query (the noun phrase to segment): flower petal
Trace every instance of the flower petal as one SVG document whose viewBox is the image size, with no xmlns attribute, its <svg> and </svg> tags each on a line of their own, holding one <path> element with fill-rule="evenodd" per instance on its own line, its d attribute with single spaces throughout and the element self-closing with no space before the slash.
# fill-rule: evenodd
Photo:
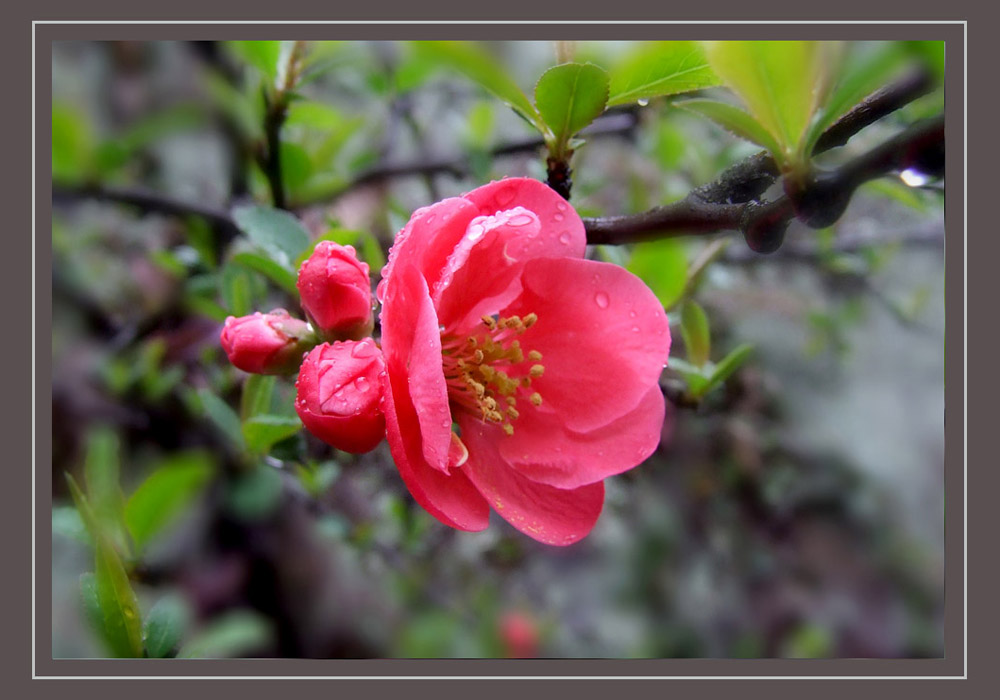
<svg viewBox="0 0 1000 700">
<path fill-rule="evenodd" d="M 525 405 L 514 425 L 514 432 L 509 437 L 498 428 L 491 426 L 501 455 L 508 464 L 530 479 L 564 489 L 576 488 L 628 470 L 641 463 L 653 453 L 659 443 L 664 420 L 665 404 L 659 385 L 653 385 L 636 408 L 608 424 L 587 433 L 576 433 L 565 428 L 558 414 L 533 410 Z"/>
<path fill-rule="evenodd" d="M 382 314 L 383 352 L 389 377 L 396 383 L 406 384 L 394 387 L 394 392 L 415 407 L 424 460 L 432 467 L 447 473 L 452 423 L 446 384 L 442 367 L 441 341 L 437 317 L 427 290 L 427 285 L 417 268 L 404 260 L 398 266 L 387 288 Z"/>
<path fill-rule="evenodd" d="M 405 395 L 405 376 L 393 381 L 392 375 L 386 385 L 386 398 L 383 408 L 386 420 L 386 434 L 393 457 L 401 477 L 416 501 L 433 516 L 446 525 L 466 531 L 481 531 L 489 525 L 489 506 L 461 469 L 455 469 L 449 475 L 433 468 L 423 459 L 417 413 Z"/>
<path fill-rule="evenodd" d="M 524 208 L 516 207 L 487 217 L 478 217 L 471 221 L 465 234 L 447 261 L 434 294 L 435 305 L 442 325 L 449 329 L 461 329 L 477 322 L 483 314 L 491 314 L 511 302 L 521 291 L 518 280 L 525 261 L 529 258 L 524 242 L 538 240 L 541 228 L 537 216 Z"/>
<path fill-rule="evenodd" d="M 534 213 L 540 221 L 551 249 L 550 256 L 583 258 L 586 245 L 586 236 L 581 218 L 564 199 L 544 183 L 531 178 L 506 178 L 480 187 L 462 196 L 473 203 L 482 215 L 492 215 L 515 206 L 520 206 Z"/>
<path fill-rule="evenodd" d="M 532 387 L 543 399 L 543 410 L 557 414 L 569 430 L 586 433 L 605 425 L 633 410 L 657 381 L 669 356 L 670 338 L 667 317 L 660 302 L 641 280 L 617 265 L 580 259 L 543 259 L 526 262 L 522 277 L 523 292 L 501 315 L 537 314 L 537 322 L 520 337 L 521 347 L 542 353 L 545 374 L 533 381 Z"/>
<path fill-rule="evenodd" d="M 478 209 L 466 199 L 458 197 L 446 199 L 415 211 L 406 225 L 397 235 L 390 251 L 387 263 L 382 272 L 383 281 L 379 286 L 379 301 L 383 301 L 385 285 L 397 263 L 405 262 L 416 267 L 432 289 L 437 282 L 444 265 L 455 246 L 464 235 L 469 222 L 480 213 Z"/>
<path fill-rule="evenodd" d="M 533 481 L 522 475 L 505 463 L 497 449 L 494 437 L 485 424 L 469 415 L 461 415 L 459 419 L 463 439 L 469 447 L 469 458 L 463 469 L 473 483 L 499 515 L 520 531 L 543 543 L 555 545 L 568 545 L 578 541 L 590 533 L 602 510 L 604 498 L 604 483 L 591 484 L 574 489 L 562 489 Z"/>
</svg>

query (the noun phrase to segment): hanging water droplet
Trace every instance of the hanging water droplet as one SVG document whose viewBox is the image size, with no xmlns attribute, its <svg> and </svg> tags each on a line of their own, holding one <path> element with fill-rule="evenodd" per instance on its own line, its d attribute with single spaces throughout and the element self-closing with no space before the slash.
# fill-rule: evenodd
<svg viewBox="0 0 1000 700">
<path fill-rule="evenodd" d="M 609 306 L 610 300 L 608 295 L 604 292 L 598 292 L 595 296 L 595 302 L 599 308 L 605 309 Z"/>
</svg>

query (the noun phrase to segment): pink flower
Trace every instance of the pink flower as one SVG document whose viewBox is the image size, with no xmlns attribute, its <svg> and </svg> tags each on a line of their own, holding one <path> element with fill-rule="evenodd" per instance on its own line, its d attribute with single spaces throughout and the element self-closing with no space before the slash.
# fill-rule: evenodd
<svg viewBox="0 0 1000 700">
<path fill-rule="evenodd" d="M 227 318 L 220 336 L 220 342 L 231 363 L 238 368 L 247 372 L 262 374 L 278 374 L 294 372 L 305 350 L 311 347 L 312 332 L 306 322 L 293 318 L 284 309 L 278 309 L 265 314 L 258 312 L 248 316 Z"/>
<path fill-rule="evenodd" d="M 371 290 L 368 265 L 358 260 L 355 249 L 351 246 L 342 246 L 330 241 L 321 241 L 311 255 L 301 266 L 298 273 L 297 286 L 303 307 L 322 335 L 328 339 L 358 339 L 370 333 L 373 326 Z"/>
<path fill-rule="evenodd" d="M 617 265 L 584 260 L 585 232 L 578 214 L 547 186 L 530 179 L 504 179 L 415 212 L 395 241 L 380 286 L 382 344 L 388 378 L 384 408 L 389 445 L 401 475 L 414 498 L 442 523 L 474 532 L 487 527 L 490 506 L 519 530 L 542 542 L 565 546 L 589 534 L 604 504 L 603 479 L 638 465 L 657 448 L 665 407 L 658 380 L 668 357 L 670 335 L 662 305 L 640 280 Z"/>
<path fill-rule="evenodd" d="M 305 427 L 316 436 L 336 448 L 347 452 L 358 453 L 368 452 L 380 443 L 385 434 L 385 422 L 380 407 L 385 372 L 382 353 L 370 337 L 359 341 L 324 343 L 313 349 L 303 361 L 296 384 L 297 390 L 296 410 Z"/>
</svg>

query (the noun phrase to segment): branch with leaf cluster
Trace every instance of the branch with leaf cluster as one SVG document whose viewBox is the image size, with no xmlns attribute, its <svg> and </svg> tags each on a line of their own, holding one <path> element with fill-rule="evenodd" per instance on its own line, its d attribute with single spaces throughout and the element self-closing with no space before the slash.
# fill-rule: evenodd
<svg viewBox="0 0 1000 700">
<path fill-rule="evenodd" d="M 944 148 L 944 118 L 940 116 L 914 124 L 893 138 L 835 170 L 814 175 L 800 188 L 769 202 L 761 202 L 760 197 L 779 179 L 779 171 L 772 157 L 764 151 L 729 168 L 715 181 L 697 188 L 677 202 L 638 214 L 584 219 L 588 242 L 593 244 L 618 245 L 656 238 L 711 234 L 723 231 L 740 231 L 747 239 L 748 245 L 757 252 L 772 252 L 781 244 L 786 227 L 794 215 L 815 227 L 827 226 L 840 216 L 856 188 L 865 182 L 893 171 L 913 167 L 929 173 L 943 172 Z M 930 91 L 934 82 L 923 72 L 913 74 L 872 94 L 829 128 L 818 140 L 813 155 L 841 146 L 862 129 Z"/>
</svg>

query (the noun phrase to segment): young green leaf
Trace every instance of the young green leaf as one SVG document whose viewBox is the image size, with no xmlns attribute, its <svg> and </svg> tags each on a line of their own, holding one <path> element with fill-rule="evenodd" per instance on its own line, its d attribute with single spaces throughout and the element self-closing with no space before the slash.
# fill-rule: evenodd
<svg viewBox="0 0 1000 700">
<path fill-rule="evenodd" d="M 742 366 L 753 352 L 754 347 L 749 344 L 742 344 L 726 355 L 724 359 L 714 366 L 712 373 L 709 378 L 709 388 L 717 386 L 721 384 L 725 381 L 738 369 Z"/>
<path fill-rule="evenodd" d="M 608 97 L 608 75 L 604 70 L 593 64 L 565 63 L 549 69 L 541 77 L 535 87 L 535 101 L 539 112 L 552 133 L 556 145 L 561 146 L 567 143 L 569 139 L 603 113 Z"/>
<path fill-rule="evenodd" d="M 243 435 L 248 448 L 252 452 L 259 454 L 266 454 L 273 445 L 297 433 L 303 426 L 297 417 L 274 415 L 258 415 L 243 422 Z"/>
<path fill-rule="evenodd" d="M 310 245 L 309 234 L 296 217 L 288 212 L 260 205 L 248 205 L 233 208 L 232 215 L 237 225 L 251 240 L 279 262 L 289 265 Z"/>
<path fill-rule="evenodd" d="M 273 631 L 268 621 L 256 613 L 241 610 L 227 613 L 217 618 L 193 639 L 182 647 L 176 658 L 234 658 L 258 651 L 272 641 Z"/>
<path fill-rule="evenodd" d="M 688 300 L 684 305 L 681 312 L 682 320 L 681 330 L 689 360 L 697 367 L 702 367 L 708 362 L 710 355 L 710 330 L 707 316 L 701 306 L 692 300 Z"/>
<path fill-rule="evenodd" d="M 754 117 L 778 142 L 790 160 L 794 160 L 807 128 L 823 99 L 829 86 L 829 71 L 838 46 L 830 42 L 792 41 L 715 41 L 705 43 L 707 57 L 711 66 L 724 82 L 741 97 Z"/>
<path fill-rule="evenodd" d="M 84 475 L 91 508 L 101 533 L 123 552 L 128 552 L 128 544 L 125 536 L 124 497 L 119 483 L 120 471 L 120 444 L 117 434 L 110 428 L 102 426 L 94 429 L 89 433 L 84 468 Z"/>
<path fill-rule="evenodd" d="M 232 408 L 210 390 L 206 388 L 198 390 L 197 395 L 200 400 L 204 413 L 237 448 L 244 448 L 240 419 Z"/>
<path fill-rule="evenodd" d="M 463 73 L 510 106 L 519 114 L 538 129 L 544 132 L 544 124 L 540 115 L 528 98 L 515 82 L 498 64 L 496 60 L 475 44 L 469 42 L 447 41 L 419 41 L 413 43 L 416 53 L 438 64 Z"/>
<path fill-rule="evenodd" d="M 241 420 L 245 421 L 257 415 L 267 413 L 270 409 L 275 387 L 278 379 L 272 375 L 266 375 L 250 374 L 244 383 L 241 396 L 240 413 Z"/>
<path fill-rule="evenodd" d="M 627 269 L 645 281 L 666 309 L 670 309 L 679 299 L 685 290 L 688 264 L 684 246 L 675 239 L 660 239 L 660 240 L 639 244 L 634 247 Z"/>
<path fill-rule="evenodd" d="M 277 77 L 281 50 L 281 41 L 229 41 L 229 47 L 237 56 L 260 71 L 272 84 Z"/>
<path fill-rule="evenodd" d="M 146 654 L 149 658 L 166 658 L 178 645 L 191 621 L 191 609 L 182 596 L 169 594 L 158 600 L 147 616 L 144 626 L 144 638 Z"/>
<path fill-rule="evenodd" d="M 233 255 L 232 261 L 262 274 L 275 283 L 278 287 L 292 295 L 298 295 L 296 286 L 297 276 L 290 266 L 277 262 L 272 258 L 253 251 L 243 251 Z"/>
<path fill-rule="evenodd" d="M 696 41 L 659 41 L 641 45 L 635 50 L 629 53 L 620 64 L 610 71 L 610 93 L 608 107 L 658 97 L 683 93 L 718 85 L 721 81 L 709 65 L 702 48 Z"/>
<path fill-rule="evenodd" d="M 725 129 L 739 137 L 761 146 L 770 151 L 780 165 L 785 159 L 785 154 L 779 144 L 768 130 L 752 116 L 743 110 L 723 102 L 705 99 L 678 101 L 677 106 L 713 120 Z"/>
<path fill-rule="evenodd" d="M 249 314 L 252 308 L 252 280 L 249 271 L 240 265 L 226 264 L 219 277 L 220 293 L 223 301 L 230 315 L 239 317 Z"/>
<path fill-rule="evenodd" d="M 209 453 L 192 451 L 173 455 L 158 466 L 130 497 L 125 508 L 125 516 L 129 531 L 135 541 L 137 549 L 141 551 L 151 539 L 173 521 L 175 517 L 199 495 L 212 475 L 214 468 L 213 461 Z"/>
<path fill-rule="evenodd" d="M 112 542 L 102 531 L 96 515 L 71 475 L 66 474 L 71 494 L 95 544 L 95 570 L 94 587 L 101 618 L 102 636 L 115 656 L 125 658 L 140 658 L 143 652 L 140 614 L 137 600 L 122 562 Z M 84 588 L 85 605 L 92 608 L 92 598 L 88 601 L 88 590 Z"/>
</svg>

